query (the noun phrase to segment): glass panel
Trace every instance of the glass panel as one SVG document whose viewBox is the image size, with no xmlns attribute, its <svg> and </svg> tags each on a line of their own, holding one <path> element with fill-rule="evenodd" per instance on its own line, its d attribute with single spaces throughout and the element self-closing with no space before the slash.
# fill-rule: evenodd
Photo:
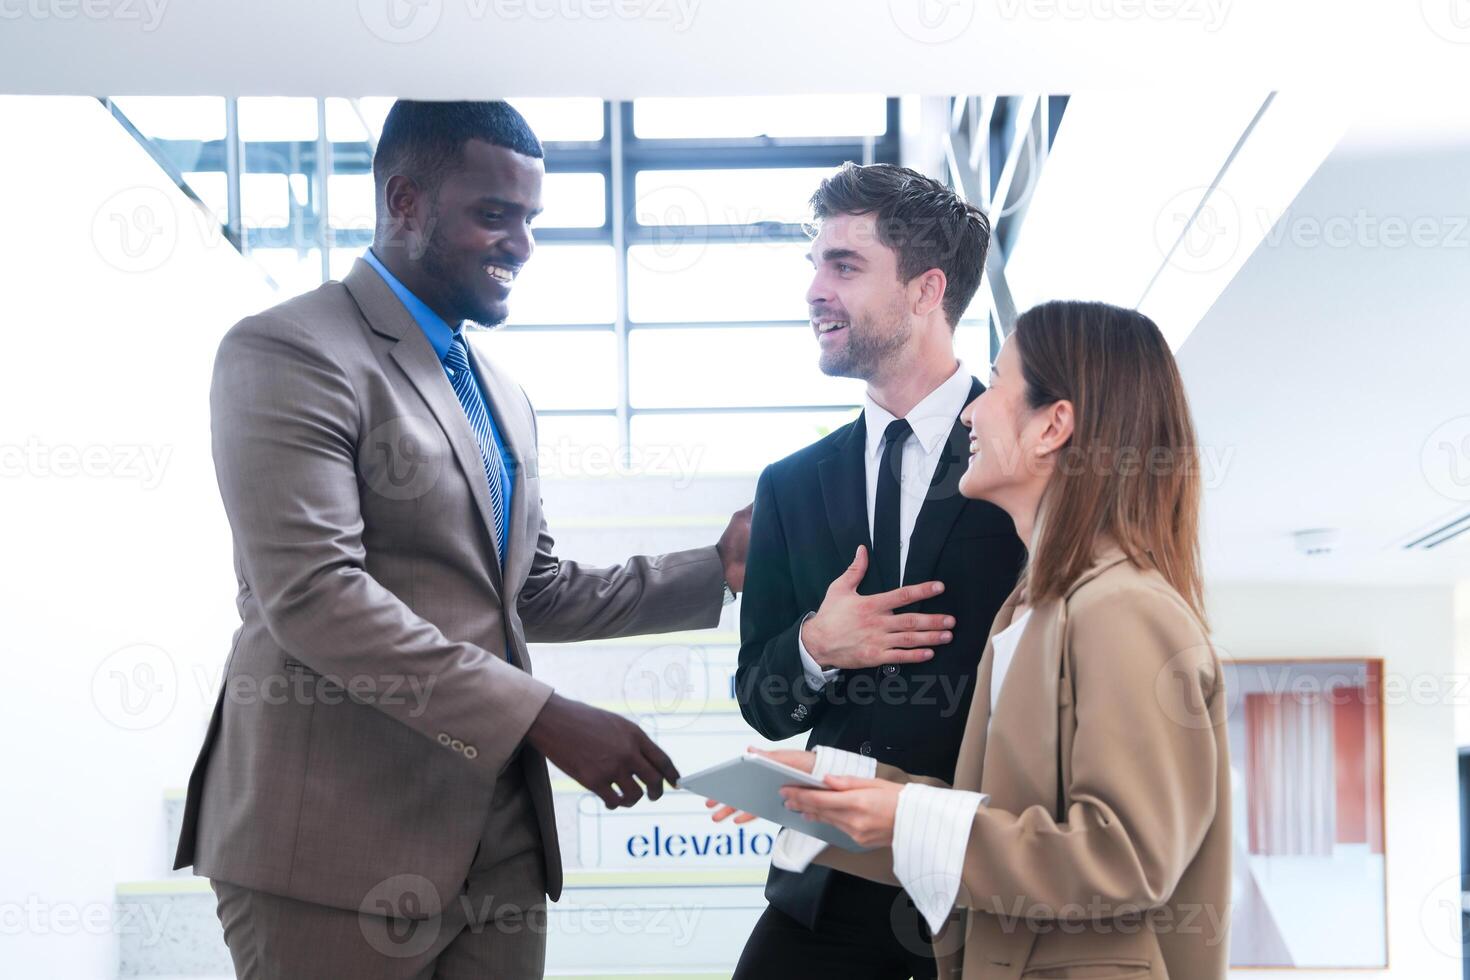
<svg viewBox="0 0 1470 980">
<path fill-rule="evenodd" d="M 675 139 L 781 137 L 853 137 L 882 135 L 887 129 L 886 100 L 880 96 L 853 95 L 849 96 L 789 96 L 637 99 L 634 104 L 634 127 L 637 137 Z"/>
<path fill-rule="evenodd" d="M 603 108 L 602 100 L 594 98 L 514 98 L 508 100 L 526 119 L 533 131 L 542 142 L 567 141 L 596 141 L 602 139 L 604 131 Z"/>
<path fill-rule="evenodd" d="M 635 216 L 639 224 L 653 226 L 700 224 L 747 224 L 762 222 L 802 223 L 810 219 L 809 201 L 822 179 L 835 172 L 830 168 L 772 168 L 728 170 L 641 170 L 635 177 Z"/>
<path fill-rule="evenodd" d="M 317 134 L 315 98 L 247 97 L 238 100 L 240 136 L 244 144 L 243 163 L 247 172 L 241 175 L 242 222 L 251 253 L 260 252 L 259 260 L 276 282 L 281 295 L 294 295 L 321 281 L 320 258 L 304 221 L 306 208 L 313 203 L 310 199 L 311 182 L 296 145 L 303 142 L 314 143 Z M 286 235 L 265 243 L 251 229 L 287 229 Z M 269 142 L 286 144 L 269 148 L 269 156 L 263 156 Z"/>
<path fill-rule="evenodd" d="M 989 348 L 989 334 L 987 320 L 962 320 L 957 327 L 955 337 L 955 351 L 957 356 L 971 375 L 980 379 L 981 383 L 988 383 L 989 374 L 993 356 Z M 976 309 L 981 305 L 977 303 L 972 305 L 972 309 Z"/>
<path fill-rule="evenodd" d="M 290 182 L 286 174 L 262 173 L 248 173 L 241 176 L 241 200 L 243 224 L 245 228 L 284 228 L 289 224 L 293 209 Z M 296 198 L 296 205 L 305 205 L 304 199 Z"/>
<path fill-rule="evenodd" d="M 197 171 L 183 173 L 186 182 L 215 216 L 221 225 L 228 221 L 228 196 L 226 174 L 221 171 Z"/>
<path fill-rule="evenodd" d="M 535 228 L 600 228 L 606 223 L 605 190 L 605 177 L 600 173 L 561 172 L 546 174 L 542 196 L 543 212 L 534 222 Z"/>
<path fill-rule="evenodd" d="M 856 417 L 857 410 L 838 412 L 758 413 L 651 415 L 634 415 L 631 424 L 633 450 L 644 458 L 670 458 L 683 460 L 684 476 L 708 477 L 712 475 L 757 473 L 765 466 L 819 439 Z"/>
<path fill-rule="evenodd" d="M 257 248 L 251 250 L 250 257 L 262 267 L 275 282 L 277 293 L 282 299 L 301 294 L 315 288 L 322 283 L 320 250 L 299 250 L 288 248 Z"/>
<path fill-rule="evenodd" d="M 193 140 L 206 141 L 223 139 L 225 135 L 225 103 L 223 98 L 210 96 L 192 97 L 125 96 L 112 99 L 117 106 L 141 133 L 151 140 Z"/>
<path fill-rule="evenodd" d="M 589 416 L 538 416 L 537 424 L 540 474 L 542 478 L 575 478 L 598 479 L 619 475 L 618 426 L 615 417 Z"/>
<path fill-rule="evenodd" d="M 808 312 L 805 296 L 814 273 L 804 257 L 809 247 L 805 242 L 791 243 L 714 244 L 690 242 L 681 244 L 640 245 L 629 248 L 628 276 L 630 316 L 636 322 L 760 321 L 807 320 Z"/>
<path fill-rule="evenodd" d="M 339 229 L 373 230 L 375 226 L 375 185 L 371 174 L 331 174 L 328 179 L 328 213 L 330 226 Z"/>
<path fill-rule="evenodd" d="M 861 403 L 864 383 L 852 379 L 827 377 L 817 367 L 819 348 L 808 326 L 792 327 L 764 327 L 634 330 L 629 334 L 630 399 L 637 408 L 786 405 L 833 405 Z"/>
<path fill-rule="evenodd" d="M 581 331 L 538 330 L 534 331 L 476 330 L 469 334 L 472 343 L 525 388 L 535 409 L 563 409 L 614 408 L 617 402 L 616 339 L 611 330 Z"/>
<path fill-rule="evenodd" d="M 330 263 L 330 279 L 340 281 L 345 277 L 357 260 L 366 252 L 366 248 L 352 247 L 348 248 L 335 248 L 331 250 L 329 259 Z"/>
<path fill-rule="evenodd" d="M 544 245 L 538 247 L 513 286 L 509 300 L 511 324 L 575 323 L 612 323 L 615 317 L 616 300 L 613 250 L 609 245 Z"/>
<path fill-rule="evenodd" d="M 244 141 L 292 141 L 315 140 L 317 135 L 317 108 L 315 99 L 298 97 L 243 97 L 238 100 L 238 113 L 240 137 Z"/>
<path fill-rule="evenodd" d="M 368 125 L 375 125 L 374 136 L 381 127 L 381 116 L 370 114 L 367 103 L 386 102 L 382 110 L 383 115 L 394 100 L 364 99 L 357 100 L 362 119 L 354 108 L 353 101 L 345 98 L 326 98 L 326 122 L 328 139 L 337 142 L 362 142 L 368 139 Z"/>
</svg>

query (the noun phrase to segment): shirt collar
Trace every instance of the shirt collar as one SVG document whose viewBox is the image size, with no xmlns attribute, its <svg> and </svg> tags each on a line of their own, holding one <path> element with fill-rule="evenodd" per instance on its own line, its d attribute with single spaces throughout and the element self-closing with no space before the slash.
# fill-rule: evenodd
<svg viewBox="0 0 1470 980">
<path fill-rule="evenodd" d="M 924 454 L 929 455 L 935 452 L 952 430 L 955 420 L 969 399 L 971 379 L 962 361 L 951 376 L 932 391 L 911 410 L 906 417 Z M 866 430 L 866 448 L 869 458 L 875 458 L 881 453 L 885 429 L 896 417 L 865 394 L 863 408 Z"/>
<path fill-rule="evenodd" d="M 438 358 L 442 362 L 449 349 L 456 331 L 449 324 L 395 277 L 369 248 L 363 257 L 382 277 L 391 290 L 405 307 L 430 342 Z"/>
</svg>

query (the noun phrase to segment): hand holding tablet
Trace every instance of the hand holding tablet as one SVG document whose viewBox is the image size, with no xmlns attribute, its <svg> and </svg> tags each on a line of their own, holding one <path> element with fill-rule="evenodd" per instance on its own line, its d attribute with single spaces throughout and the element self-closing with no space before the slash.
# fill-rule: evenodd
<svg viewBox="0 0 1470 980">
<path fill-rule="evenodd" d="M 689 790 L 744 812 L 735 819 L 743 823 L 757 816 L 851 851 L 866 850 L 845 833 L 828 824 L 812 821 L 786 808 L 780 793 L 781 787 L 791 785 L 827 790 L 824 780 L 800 769 L 780 763 L 766 754 L 751 751 L 741 756 L 679 779 L 679 788 Z M 729 814 L 716 812 L 715 819 L 721 819 Z"/>
</svg>

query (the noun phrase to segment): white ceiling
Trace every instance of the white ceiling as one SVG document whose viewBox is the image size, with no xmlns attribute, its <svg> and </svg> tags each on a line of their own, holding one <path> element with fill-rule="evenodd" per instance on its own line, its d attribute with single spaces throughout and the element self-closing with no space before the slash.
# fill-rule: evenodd
<svg viewBox="0 0 1470 980">
<path fill-rule="evenodd" d="M 0 10 L 0 91 L 27 94 L 395 95 L 440 98 L 559 95 L 606 97 L 866 92 L 888 94 L 1079 92 L 1147 85 L 1192 88 L 1244 85 L 1268 89 L 1320 86 L 1407 90 L 1470 81 L 1470 28 L 1451 18 L 1458 0 L 1366 0 L 1346 6 L 1336 0 L 619 0 L 344 0 L 332 4 L 291 0 L 16 0 Z"/>
<path fill-rule="evenodd" d="M 1183 345 L 1180 357 L 1207 459 L 1206 558 L 1212 578 L 1313 579 L 1373 582 L 1450 582 L 1470 578 L 1470 534 L 1430 552 L 1405 552 L 1398 546 L 1413 532 L 1470 508 L 1470 119 L 1470 109 L 1445 103 L 1424 114 L 1434 125 L 1416 126 L 1405 112 L 1355 126 L 1316 173 Z M 1290 532 L 1315 527 L 1341 528 L 1343 545 L 1333 556 L 1297 556 Z"/>
</svg>

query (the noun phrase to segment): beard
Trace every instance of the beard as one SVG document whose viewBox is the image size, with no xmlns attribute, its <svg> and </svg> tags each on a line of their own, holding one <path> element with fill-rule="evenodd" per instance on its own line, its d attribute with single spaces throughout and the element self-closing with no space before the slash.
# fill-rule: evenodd
<svg viewBox="0 0 1470 980">
<path fill-rule="evenodd" d="M 881 373 L 884 365 L 908 344 L 913 331 L 900 297 L 888 308 L 873 315 L 864 315 L 850 318 L 845 342 L 838 350 L 822 351 L 819 360 L 819 368 L 825 375 L 870 380 Z"/>
<path fill-rule="evenodd" d="M 445 243 L 439 229 L 436 211 L 430 220 L 430 232 L 421 260 L 425 275 L 440 284 L 443 294 L 456 311 L 460 311 L 467 325 L 488 329 L 498 326 L 507 319 L 508 314 L 503 304 L 498 309 L 486 305 L 474 291 L 463 284 L 456 274 L 455 257 Z M 459 325 L 451 323 L 451 330 Z"/>
</svg>

